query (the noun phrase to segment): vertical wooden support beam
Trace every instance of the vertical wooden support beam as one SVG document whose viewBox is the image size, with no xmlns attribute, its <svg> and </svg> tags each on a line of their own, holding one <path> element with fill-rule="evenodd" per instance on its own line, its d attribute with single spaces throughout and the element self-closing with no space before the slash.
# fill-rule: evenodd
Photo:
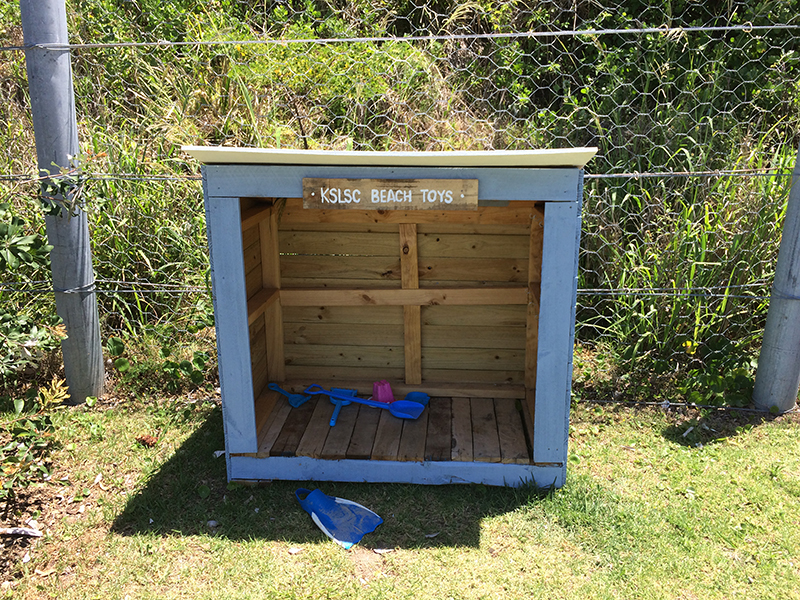
<svg viewBox="0 0 800 600">
<path fill-rule="evenodd" d="M 250 352 L 248 319 L 239 199 L 234 197 L 212 197 L 206 188 L 205 167 L 203 167 L 207 230 L 209 245 L 211 249 L 211 277 L 212 281 L 220 382 L 222 390 L 222 403 L 226 450 L 228 454 L 257 452 L 258 447 Z"/>
<path fill-rule="evenodd" d="M 263 220 L 259 224 L 259 233 L 261 245 L 262 287 L 266 289 L 280 289 L 280 266 L 278 220 L 278 211 L 273 207 L 268 218 Z M 282 310 L 280 298 L 265 310 L 265 331 L 267 346 L 267 367 L 268 379 L 273 382 L 283 382 L 285 377 L 284 340 Z"/>
<path fill-rule="evenodd" d="M 535 404 L 533 442 L 533 458 L 535 463 L 549 463 L 566 465 L 572 373 L 572 363 L 575 323 L 575 308 L 578 253 L 580 233 L 580 200 L 582 192 L 582 180 L 577 187 L 577 202 L 554 202 L 548 204 L 545 213 L 539 317 L 539 336 L 537 353 L 536 400 Z"/>
<path fill-rule="evenodd" d="M 411 385 L 417 385 L 422 382 L 421 371 L 421 306 L 404 306 L 404 346 L 405 368 L 405 383 Z M 401 280 L 403 289 L 419 289 L 419 284 L 417 242 L 417 224 L 400 224 Z"/>
<path fill-rule="evenodd" d="M 529 247 L 528 294 L 526 325 L 525 385 L 526 389 L 526 400 L 530 414 L 534 414 L 539 326 L 539 312 L 544 231 L 544 210 L 536 206 L 532 212 Z"/>
</svg>

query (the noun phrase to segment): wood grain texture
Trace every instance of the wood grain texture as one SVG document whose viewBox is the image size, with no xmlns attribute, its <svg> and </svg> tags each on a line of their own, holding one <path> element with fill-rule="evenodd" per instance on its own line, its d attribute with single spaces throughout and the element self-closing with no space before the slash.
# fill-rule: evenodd
<svg viewBox="0 0 800 600">
<path fill-rule="evenodd" d="M 294 456 L 297 448 L 302 437 L 305 432 L 314 411 L 318 397 L 312 397 L 311 399 L 300 406 L 292 409 L 286 419 L 281 431 L 270 450 L 270 456 Z"/>
<path fill-rule="evenodd" d="M 428 461 L 441 461 L 450 460 L 452 443 L 451 422 L 451 398 L 445 397 L 430 398 L 429 407 L 428 426 L 424 458 Z"/>
<path fill-rule="evenodd" d="M 422 380 L 421 361 L 421 328 L 420 307 L 416 305 L 403 307 L 404 315 L 404 346 L 405 380 L 407 384 L 420 384 Z M 400 241 L 401 281 L 403 289 L 419 289 L 419 271 L 417 247 L 417 233 L 415 224 L 399 224 Z"/>
<path fill-rule="evenodd" d="M 331 428 L 329 424 L 334 408 L 334 406 L 327 397 L 322 397 L 316 396 L 317 400 L 315 407 L 307 428 L 298 444 L 296 451 L 296 456 L 306 456 L 314 458 L 321 457 L 323 448 L 329 432 Z"/>
<path fill-rule="evenodd" d="M 403 347 L 323 345 L 287 344 L 285 348 L 285 355 L 286 365 L 301 365 L 319 367 L 382 367 L 391 368 L 403 366 Z"/>
<path fill-rule="evenodd" d="M 283 328 L 283 324 L 280 301 L 272 303 L 266 307 L 264 312 L 265 320 L 265 334 L 267 353 L 267 370 L 270 381 L 281 383 L 285 378 L 285 352 Z"/>
<path fill-rule="evenodd" d="M 333 280 L 337 279 L 373 281 L 394 281 L 399 288 L 401 276 L 400 260 L 396 255 L 391 257 L 355 256 L 297 255 L 283 255 L 281 262 L 281 278 L 296 279 L 300 278 Z"/>
<path fill-rule="evenodd" d="M 403 327 L 403 312 L 401 306 L 372 306 L 368 307 L 356 306 L 284 306 L 283 311 L 285 323 L 310 323 L 351 324 L 360 325 L 364 324 L 397 325 Z"/>
<path fill-rule="evenodd" d="M 413 211 L 393 210 L 389 211 L 367 210 L 303 209 L 301 198 L 288 198 L 282 217 L 282 222 L 289 226 L 308 223 L 359 223 L 363 224 L 384 223 L 447 223 L 491 225 L 502 225 L 529 224 L 531 212 L 534 206 L 534 202 L 515 202 L 508 207 L 481 206 L 475 211 Z"/>
<path fill-rule="evenodd" d="M 256 225 L 269 217 L 272 207 L 271 203 L 256 203 L 256 204 L 243 210 L 241 214 L 241 230 L 245 231 Z"/>
<path fill-rule="evenodd" d="M 539 336 L 539 313 L 540 287 L 542 272 L 542 260 L 544 236 L 544 211 L 537 209 L 533 210 L 529 242 L 530 258 L 529 262 L 528 283 L 529 287 L 526 326 L 525 386 L 532 390 L 536 388 L 536 376 Z"/>
<path fill-rule="evenodd" d="M 261 432 L 264 426 L 275 407 L 278 401 L 282 396 L 278 393 L 268 389 L 266 389 L 255 399 L 256 432 Z"/>
<path fill-rule="evenodd" d="M 322 458 L 333 460 L 338 460 L 345 459 L 352 435 L 354 430 L 359 409 L 359 405 L 351 403 L 350 405 L 343 406 L 338 415 L 335 426 L 331 427 L 322 450 Z M 325 397 L 322 401 L 327 401 L 327 397 Z"/>
<path fill-rule="evenodd" d="M 361 346 L 399 346 L 403 344 L 404 337 L 403 326 L 399 324 L 349 323 L 312 322 L 285 322 L 284 329 L 284 341 L 288 344 L 311 344 Z"/>
<path fill-rule="evenodd" d="M 418 419 L 412 420 L 409 419 L 403 420 L 403 428 L 398 451 L 398 460 L 420 462 L 424 461 L 428 422 L 429 408 L 426 408 Z"/>
<path fill-rule="evenodd" d="M 424 325 L 443 326 L 468 326 L 505 327 L 516 328 L 521 331 L 526 326 L 526 308 L 522 305 L 452 306 L 422 306 L 422 319 Z"/>
<path fill-rule="evenodd" d="M 258 448 L 258 456 L 269 456 L 271 450 L 273 445 L 278 438 L 292 408 L 290 404 L 283 398 L 277 402 L 275 407 L 269 416 L 262 430 L 259 435 Z"/>
<path fill-rule="evenodd" d="M 465 397 L 455 397 L 451 399 L 452 421 L 452 443 L 450 455 L 452 461 L 458 461 L 473 462 L 473 440 L 471 410 L 471 403 L 469 398 Z"/>
<path fill-rule="evenodd" d="M 405 290 L 399 289 L 348 289 L 344 290 L 328 289 L 281 289 L 282 306 L 326 306 L 330 305 L 349 306 L 361 306 L 384 305 L 394 306 L 415 305 L 486 305 L 491 304 L 500 305 L 519 304 L 526 305 L 528 301 L 528 292 L 526 287 L 500 287 L 481 289 L 466 289 L 462 288 Z"/>
<path fill-rule="evenodd" d="M 445 386 L 449 383 L 452 391 L 458 395 L 476 395 L 480 396 L 488 394 L 495 396 L 499 394 L 503 397 L 524 397 L 524 371 L 520 369 L 511 371 L 501 370 L 475 370 L 453 369 L 438 369 L 428 368 L 423 370 L 423 379 L 426 390 L 433 386 Z M 459 389 L 461 393 L 456 393 Z"/>
<path fill-rule="evenodd" d="M 484 462 L 501 462 L 502 457 L 500 449 L 496 418 L 494 410 L 494 401 L 490 398 L 470 398 L 471 408 L 473 436 L 473 448 L 474 460 Z"/>
<path fill-rule="evenodd" d="M 502 463 L 530 464 L 530 458 L 523 428 L 522 416 L 516 405 L 516 401 L 498 399 L 494 401 Z"/>
<path fill-rule="evenodd" d="M 390 461 L 398 459 L 399 446 L 403 428 L 403 420 L 393 416 L 387 410 L 382 410 L 380 416 L 372 451 L 372 460 Z"/>
<path fill-rule="evenodd" d="M 360 395 L 368 396 L 372 394 L 373 385 L 376 380 L 385 379 L 389 381 L 396 397 L 404 397 L 408 392 L 420 390 L 420 386 L 404 384 L 403 369 L 395 369 L 388 373 L 385 369 L 348 369 L 348 373 L 343 373 L 342 369 L 315 367 L 287 367 L 287 378 L 282 387 L 298 394 L 313 382 L 328 387 L 342 387 L 350 389 L 358 389 Z M 432 396 L 466 397 L 470 396 L 525 399 L 525 389 L 522 383 L 522 371 L 519 375 L 520 383 L 516 385 L 511 385 L 475 382 L 465 382 L 456 376 L 445 377 L 442 382 L 424 382 L 424 391 Z M 347 377 L 350 372 L 362 374 L 362 378 Z M 480 373 L 464 371 L 465 376 L 470 373 Z M 295 377 L 296 373 L 303 376 Z"/>
<path fill-rule="evenodd" d="M 281 233 L 280 252 L 285 253 L 305 255 L 339 255 L 383 257 L 397 257 L 397 225 L 390 225 L 391 232 L 351 232 L 338 229 L 325 231 L 285 231 Z"/>
<path fill-rule="evenodd" d="M 522 350 L 471 348 L 429 348 L 425 346 L 422 352 L 422 361 L 423 373 L 430 369 L 455 369 L 489 371 L 493 370 L 508 371 L 523 371 L 525 355 Z"/>
<path fill-rule="evenodd" d="M 525 330 L 521 327 L 487 326 L 470 326 L 458 325 L 448 326 L 426 325 L 422 329 L 426 347 L 449 348 L 471 348 L 526 350 Z"/>
<path fill-rule="evenodd" d="M 353 433 L 346 454 L 348 459 L 370 460 L 372 451 L 381 414 L 385 410 L 368 407 L 361 404 L 358 414 Z"/>
<path fill-rule="evenodd" d="M 528 245 L 528 232 L 524 235 L 491 235 L 477 231 L 469 234 L 451 234 L 438 232 L 419 235 L 419 255 L 424 261 L 433 258 L 512 259 L 522 259 L 527 260 L 529 256 Z"/>
</svg>

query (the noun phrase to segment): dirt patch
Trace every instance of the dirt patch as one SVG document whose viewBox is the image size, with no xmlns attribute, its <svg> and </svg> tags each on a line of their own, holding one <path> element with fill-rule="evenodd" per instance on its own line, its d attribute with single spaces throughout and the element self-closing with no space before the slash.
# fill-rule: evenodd
<svg viewBox="0 0 800 600">
<path fill-rule="evenodd" d="M 381 555 L 369 549 L 358 546 L 354 546 L 348 554 L 349 560 L 354 564 L 357 578 L 362 585 L 367 585 L 371 581 L 377 578 L 386 576 L 384 569 L 384 561 Z"/>
<path fill-rule="evenodd" d="M 40 484 L 20 490 L 13 501 L 0 503 L 0 528 L 29 528 L 45 532 L 52 528 L 63 512 L 59 499 L 60 488 L 47 484 Z M 39 543 L 41 538 L 18 535 L 1 535 L 0 540 L 0 582 L 10 581 L 19 573 L 20 567 L 32 548 Z"/>
</svg>

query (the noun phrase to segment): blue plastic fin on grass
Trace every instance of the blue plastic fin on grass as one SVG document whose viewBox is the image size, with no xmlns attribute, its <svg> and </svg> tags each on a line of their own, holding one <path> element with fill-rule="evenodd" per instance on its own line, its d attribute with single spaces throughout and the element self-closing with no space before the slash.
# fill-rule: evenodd
<svg viewBox="0 0 800 600">
<path fill-rule="evenodd" d="M 302 508 L 309 513 L 316 525 L 330 538 L 345 549 L 349 549 L 360 541 L 365 534 L 373 532 L 384 521 L 377 514 L 361 505 L 348 500 L 329 496 L 318 490 L 310 490 L 302 488 L 296 490 L 295 495 Z"/>
</svg>

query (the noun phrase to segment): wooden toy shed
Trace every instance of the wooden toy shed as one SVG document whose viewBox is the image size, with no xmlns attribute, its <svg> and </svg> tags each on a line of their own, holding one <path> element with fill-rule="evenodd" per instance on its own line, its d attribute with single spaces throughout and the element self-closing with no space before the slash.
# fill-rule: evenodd
<svg viewBox="0 0 800 600">
<path fill-rule="evenodd" d="M 565 482 L 583 168 L 597 149 L 486 152 L 338 152 L 189 147 L 184 149 L 205 164 L 202 169 L 212 275 L 228 475 L 231 480 L 323 480 L 438 484 L 472 482 L 514 486 L 532 479 L 541 486 L 561 486 Z M 377 380 L 389 380 L 397 400 L 412 390 L 426 392 L 432 399 L 419 420 L 400 420 L 386 411 L 356 404 L 343 407 L 334 428 L 328 424 L 334 407 L 326 396 L 318 396 L 296 408 L 267 386 L 271 381 L 296 394 L 311 384 L 354 389 L 367 398 Z"/>
</svg>

